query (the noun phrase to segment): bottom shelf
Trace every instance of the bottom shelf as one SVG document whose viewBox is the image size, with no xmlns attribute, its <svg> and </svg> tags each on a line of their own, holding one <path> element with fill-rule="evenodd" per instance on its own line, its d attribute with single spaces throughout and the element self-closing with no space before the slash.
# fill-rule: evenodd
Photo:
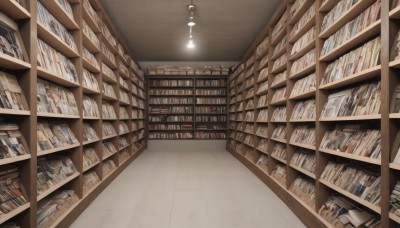
<svg viewBox="0 0 400 228">
<path fill-rule="evenodd" d="M 3 213 L 0 217 L 0 224 L 1 224 L 7 221 L 15 216 L 19 214 L 30 207 L 30 203 L 27 203 L 23 205 L 8 213 L 4 214 Z"/>
</svg>

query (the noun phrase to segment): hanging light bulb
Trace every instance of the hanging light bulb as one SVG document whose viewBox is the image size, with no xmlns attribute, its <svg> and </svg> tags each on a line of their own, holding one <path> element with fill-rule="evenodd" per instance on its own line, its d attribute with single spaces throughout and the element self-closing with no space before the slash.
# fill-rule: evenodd
<svg viewBox="0 0 400 228">
<path fill-rule="evenodd" d="M 193 11 L 192 13 L 191 11 L 191 16 L 189 18 L 188 26 L 191 27 L 195 26 L 196 24 L 194 21 Z"/>
<path fill-rule="evenodd" d="M 196 46 L 195 45 L 192 37 L 191 36 L 187 45 L 187 48 L 192 49 Z"/>
</svg>

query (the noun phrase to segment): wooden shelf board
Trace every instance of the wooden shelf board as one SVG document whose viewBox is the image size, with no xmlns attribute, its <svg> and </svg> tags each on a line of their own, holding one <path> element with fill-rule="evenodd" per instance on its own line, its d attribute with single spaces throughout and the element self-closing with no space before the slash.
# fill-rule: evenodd
<svg viewBox="0 0 400 228">
<path fill-rule="evenodd" d="M 29 69 L 31 68 L 31 64 L 16 58 L 10 56 L 2 53 L 0 53 L 0 67 L 1 67 L 14 70 L 24 70 Z M 11 1 L 13 0 L 8 0 Z"/>
<path fill-rule="evenodd" d="M 19 161 L 27 160 L 31 158 L 31 154 L 24 154 L 26 155 L 15 156 L 17 157 L 12 157 L 8 158 L 0 159 L 0 165 L 10 164 L 11 163 L 15 163 Z"/>
<path fill-rule="evenodd" d="M 389 62 L 389 66 L 392 68 L 400 69 L 400 59 L 396 59 L 398 60 L 394 60 Z"/>
<path fill-rule="evenodd" d="M 79 119 L 80 117 L 81 116 L 69 115 L 64 114 L 50 113 L 42 112 L 38 112 L 37 115 L 39 117 L 44 117 L 55 118 L 72 119 Z"/>
<path fill-rule="evenodd" d="M 273 69 L 271 73 L 273 74 L 277 74 L 284 71 L 286 68 L 287 70 L 287 63 L 286 63 L 284 64 L 283 64 L 275 69 Z"/>
<path fill-rule="evenodd" d="M 85 172 L 89 170 L 99 164 L 100 164 L 101 161 L 98 161 L 86 167 L 83 167 L 83 172 Z"/>
<path fill-rule="evenodd" d="M 323 31 L 321 31 L 319 37 L 323 39 L 328 37 L 332 35 L 346 24 L 355 18 L 362 12 L 370 6 L 376 0 L 363 0 L 365 1 L 360 1 L 355 4 L 348 10 L 339 18 L 332 24 Z"/>
<path fill-rule="evenodd" d="M 129 144 L 125 146 L 118 149 L 119 152 L 129 147 L 130 145 Z"/>
<path fill-rule="evenodd" d="M 300 143 L 293 142 L 289 142 L 289 144 L 295 146 L 308 149 L 312 150 L 316 150 L 316 147 L 314 146 L 309 145 Z"/>
<path fill-rule="evenodd" d="M 22 212 L 30 208 L 30 203 L 28 202 L 7 213 L 1 215 L 0 218 L 0 224 L 2 224 L 16 216 Z"/>
<path fill-rule="evenodd" d="M 312 90 L 314 91 L 310 91 L 299 95 L 292 96 L 294 97 L 289 97 L 289 100 L 299 100 L 307 98 L 314 97 L 316 96 L 316 90 Z"/>
<path fill-rule="evenodd" d="M 104 45 L 108 47 L 107 48 L 111 51 L 112 54 L 116 55 L 118 52 L 117 47 L 112 45 L 110 41 L 109 40 L 105 38 L 105 37 L 103 34 L 102 44 L 106 44 Z"/>
<path fill-rule="evenodd" d="M 358 33 L 351 38 L 349 40 L 335 48 L 331 51 L 323 56 L 320 57 L 320 61 L 332 61 L 336 59 L 349 51 L 353 48 L 363 43 L 376 35 L 380 33 L 381 23 L 381 19 L 373 23 L 372 23 L 372 24 L 362 31 Z"/>
<path fill-rule="evenodd" d="M 39 66 L 37 68 L 37 73 L 40 77 L 48 80 L 57 84 L 69 87 L 78 87 L 80 86 L 79 83 L 71 81 L 66 79 L 61 76 L 59 76 L 54 73 L 49 71 L 49 70 Z"/>
<path fill-rule="evenodd" d="M 83 195 L 83 199 L 84 199 L 94 191 L 102 182 L 100 181 L 92 187 L 88 192 L 85 192 L 87 193 Z"/>
<path fill-rule="evenodd" d="M 296 73 L 289 76 L 289 78 L 293 78 L 291 79 L 297 78 L 311 74 L 313 72 L 315 72 L 316 68 L 316 64 L 314 63 L 311 65 L 306 67 L 298 72 L 296 72 Z"/>
<path fill-rule="evenodd" d="M 93 32 L 98 33 L 102 32 L 101 31 L 101 29 L 99 27 L 92 18 L 85 7 L 83 7 L 83 18 L 88 25 L 93 31 Z"/>
<path fill-rule="evenodd" d="M 102 95 L 102 99 L 112 101 L 118 101 L 117 98 L 111 97 L 107 95 L 103 94 Z"/>
<path fill-rule="evenodd" d="M 299 20 L 304 14 L 312 5 L 315 1 L 311 0 L 307 0 L 300 6 L 300 10 L 298 10 L 296 14 L 292 16 L 290 20 L 289 21 L 289 25 L 292 25 L 299 21 Z"/>
<path fill-rule="evenodd" d="M 287 160 L 286 162 L 285 160 L 271 154 L 271 157 L 280 162 L 286 165 L 287 164 Z"/>
<path fill-rule="evenodd" d="M 116 134 L 111 136 L 102 137 L 102 140 L 106 140 L 119 136 Z"/>
<path fill-rule="evenodd" d="M 316 179 L 316 175 L 313 173 L 307 170 L 297 166 L 290 164 L 290 167 L 308 176 L 309 177 L 314 178 L 312 179 Z"/>
<path fill-rule="evenodd" d="M 398 6 L 396 7 L 389 12 L 389 18 L 394 19 L 400 19 L 400 6 Z"/>
<path fill-rule="evenodd" d="M 276 82 L 276 84 L 274 81 L 270 88 L 273 89 L 275 89 L 286 86 L 287 82 L 287 81 L 286 77 L 284 80 Z"/>
<path fill-rule="evenodd" d="M 282 99 L 284 100 L 280 100 L 273 102 L 271 102 L 270 105 L 275 106 L 279 106 L 285 104 L 286 104 L 286 98 Z"/>
<path fill-rule="evenodd" d="M 117 151 L 113 153 L 107 155 L 102 158 L 102 161 L 104 161 L 109 158 L 112 157 L 112 156 L 117 154 L 119 152 Z"/>
<path fill-rule="evenodd" d="M 268 105 L 264 105 L 266 106 L 261 106 L 254 108 L 257 109 L 267 109 L 268 107 Z"/>
<path fill-rule="evenodd" d="M 326 121 L 324 122 L 333 121 L 345 121 L 362 120 L 374 120 L 381 119 L 381 115 L 379 114 L 374 114 L 376 115 L 371 115 L 353 116 L 340 117 L 326 118 L 321 118 L 320 121 Z"/>
<path fill-rule="evenodd" d="M 37 27 L 38 37 L 53 48 L 64 55 L 65 56 L 69 58 L 74 58 L 79 57 L 79 55 L 76 50 L 74 50 L 60 39 L 59 37 L 52 32 L 47 29 L 44 25 L 39 22 L 37 22 Z"/>
<path fill-rule="evenodd" d="M 389 218 L 399 224 L 400 224 L 400 217 L 399 217 L 393 213 L 389 212 Z"/>
<path fill-rule="evenodd" d="M 316 119 L 290 119 L 289 122 L 296 123 L 313 122 L 316 122 Z"/>
<path fill-rule="evenodd" d="M 316 43 L 316 39 L 312 39 L 314 40 L 311 40 L 308 44 L 298 51 L 294 53 L 291 53 L 291 55 L 289 59 L 291 61 L 293 61 L 299 58 L 307 53 L 314 48 L 315 48 Z"/>
<path fill-rule="evenodd" d="M 95 140 L 89 141 L 85 141 L 81 144 L 83 145 L 86 145 L 98 142 L 101 140 L 99 139 Z"/>
<path fill-rule="evenodd" d="M 286 34 L 286 30 L 284 27 L 274 38 L 271 33 L 271 45 L 277 45 Z"/>
<path fill-rule="evenodd" d="M 102 118 L 98 117 L 91 117 L 83 116 L 83 120 L 99 120 Z"/>
<path fill-rule="evenodd" d="M 381 213 L 381 209 L 380 207 L 369 202 L 351 193 L 332 184 L 325 180 L 321 179 L 320 178 L 319 182 L 330 188 L 339 193 L 353 200 L 362 205 L 363 205 L 379 214 Z"/>
<path fill-rule="evenodd" d="M 286 139 L 282 139 L 274 138 L 272 136 L 271 140 L 279 142 L 285 144 L 287 143 L 287 140 Z"/>
<path fill-rule="evenodd" d="M 2 0 L 1 4 L 0 5 L 0 11 L 6 14 L 14 20 L 27 19 L 31 18 L 31 16 L 27 9 L 26 9 L 14 0 Z"/>
<path fill-rule="evenodd" d="M 83 46 L 89 51 L 94 54 L 96 54 L 100 52 L 101 51 L 99 47 L 100 46 L 98 46 L 90 40 L 90 39 L 86 34 L 82 32 L 83 36 Z"/>
<path fill-rule="evenodd" d="M 320 148 L 319 151 L 325 153 L 334 155 L 355 160 L 364 162 L 377 165 L 381 165 L 381 163 L 380 159 L 376 159 L 367 157 L 363 157 L 358 155 L 346 153 L 344 152 L 340 152 L 328 149 Z"/>
<path fill-rule="evenodd" d="M 79 29 L 79 27 L 76 23 L 74 19 L 69 17 L 69 16 L 66 12 L 59 4 L 57 1 L 41 1 L 41 2 L 50 13 L 66 28 L 70 30 L 75 30 Z"/>
<path fill-rule="evenodd" d="M 328 0 L 324 3 L 323 3 L 319 9 L 320 12 L 323 12 L 331 10 L 334 6 L 338 3 L 337 0 Z"/>
<path fill-rule="evenodd" d="M 80 200 L 76 202 L 63 213 L 55 222 L 51 224 L 50 228 L 54 228 L 57 227 L 58 224 L 62 221 L 80 204 L 81 200 L 80 198 Z"/>
<path fill-rule="evenodd" d="M 353 74 L 338 80 L 322 85 L 320 85 L 319 89 L 323 90 L 328 89 L 336 89 L 345 86 L 360 82 L 376 77 L 380 76 L 381 69 L 381 65 L 379 65 L 368 69 L 364 70 L 360 72 Z"/>
<path fill-rule="evenodd" d="M 83 64 L 83 68 L 84 68 L 93 73 L 100 73 L 100 69 L 92 64 L 91 62 L 84 57 L 82 57 Z"/>
<path fill-rule="evenodd" d="M 286 123 L 286 120 L 272 120 L 269 122 L 274 123 Z"/>
<path fill-rule="evenodd" d="M 58 152 L 67 150 L 75 148 L 80 146 L 80 144 L 78 143 L 76 144 L 74 144 L 66 146 L 50 149 L 51 150 L 39 151 L 37 152 L 37 156 L 41 156 L 49 154 Z"/>
<path fill-rule="evenodd" d="M 392 169 L 400 170 L 400 164 L 396 163 L 389 163 L 389 167 Z"/>
<path fill-rule="evenodd" d="M 39 201 L 46 197 L 47 196 L 61 187 L 74 179 L 80 175 L 79 171 L 61 181 L 57 183 L 50 188 L 46 190 L 37 196 L 37 201 Z"/>
<path fill-rule="evenodd" d="M 28 110 L 22 110 L 10 109 L 0 108 L 0 114 L 7 115 L 15 115 L 28 116 L 30 115 L 30 111 Z"/>
<path fill-rule="evenodd" d="M 109 59 L 108 56 L 106 56 L 102 51 L 101 54 L 101 58 L 102 62 L 106 65 L 112 70 L 116 70 L 119 68 L 116 65 L 116 63 L 112 62 L 113 61 Z"/>
<path fill-rule="evenodd" d="M 274 61 L 284 54 L 285 54 L 287 49 L 286 50 L 287 44 L 287 42 L 281 49 L 276 52 L 274 52 L 272 57 L 269 59 L 272 61 Z"/>
</svg>

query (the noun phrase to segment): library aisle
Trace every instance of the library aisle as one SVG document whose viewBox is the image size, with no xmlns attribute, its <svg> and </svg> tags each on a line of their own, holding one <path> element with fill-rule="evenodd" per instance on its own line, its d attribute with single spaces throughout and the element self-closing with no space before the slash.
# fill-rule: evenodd
<svg viewBox="0 0 400 228">
<path fill-rule="evenodd" d="M 199 227 L 203 228 L 264 227 L 305 227 L 301 222 L 283 202 L 252 173 L 228 152 L 222 149 L 203 149 L 199 151 L 182 149 L 166 151 L 159 148 L 149 147 L 151 148 L 141 155 L 116 178 L 111 185 L 105 189 L 71 226 L 72 228 L 93 227 L 100 228 L 104 227 L 155 228 L 181 228 L 194 228 Z"/>
</svg>

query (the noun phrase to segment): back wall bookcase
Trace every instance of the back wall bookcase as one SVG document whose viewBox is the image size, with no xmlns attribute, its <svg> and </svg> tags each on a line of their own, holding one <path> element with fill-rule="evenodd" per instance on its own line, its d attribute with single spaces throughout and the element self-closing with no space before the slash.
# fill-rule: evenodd
<svg viewBox="0 0 400 228">
<path fill-rule="evenodd" d="M 364 216 L 361 223 L 370 228 L 380 223 L 382 227 L 399 227 L 400 222 L 399 203 L 399 149 L 400 145 L 399 128 L 399 44 L 399 21 L 400 9 L 399 2 L 394 0 L 364 0 L 360 1 L 334 0 L 289 0 L 283 1 L 265 29 L 249 50 L 246 56 L 229 77 L 229 116 L 227 149 L 272 189 L 298 216 L 308 227 L 341 227 L 345 225 L 336 216 L 339 210 L 342 217 L 358 225 L 354 220 L 355 214 Z"/>
<path fill-rule="evenodd" d="M 193 140 L 225 140 L 227 136 L 227 76 L 203 75 L 193 75 L 177 76 L 169 75 L 167 76 L 155 75 L 148 76 L 149 124 L 149 139 L 174 140 L 178 139 Z"/>
<path fill-rule="evenodd" d="M 17 225 L 23 227 L 68 227 L 79 215 L 100 193 L 123 170 L 147 147 L 146 128 L 146 85 L 143 73 L 133 59 L 125 43 L 107 16 L 99 0 L 3 0 L 0 4 L 0 35 L 2 39 L 0 51 L 0 82 L 2 86 L 0 114 L 1 118 L 0 127 L 2 146 L 0 162 L 0 176 L 2 189 L 7 189 L 10 199 L 2 202 L 5 206 L 0 209 L 0 226 L 7 227 Z"/>
</svg>

